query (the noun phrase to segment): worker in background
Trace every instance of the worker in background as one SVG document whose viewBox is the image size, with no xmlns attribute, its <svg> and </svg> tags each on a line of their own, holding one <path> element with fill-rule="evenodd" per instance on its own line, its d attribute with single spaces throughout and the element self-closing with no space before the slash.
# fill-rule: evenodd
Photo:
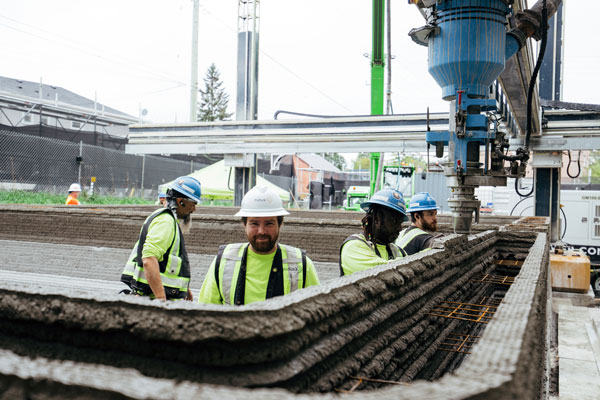
<svg viewBox="0 0 600 400">
<path fill-rule="evenodd" d="M 241 217 L 248 242 L 231 244 L 221 246 L 207 273 L 198 297 L 199 303 L 212 304 L 242 305 L 261 301 L 274 297 L 288 294 L 296 290 L 319 284 L 318 276 L 312 261 L 306 255 L 304 251 L 291 246 L 277 243 L 284 216 L 289 214 L 283 207 L 282 202 L 277 193 L 266 187 L 257 186 L 248 191 L 242 200 L 240 211 L 235 215 Z"/>
<path fill-rule="evenodd" d="M 406 220 L 405 203 L 402 193 L 393 189 L 386 189 L 376 192 L 369 201 L 361 203 L 361 208 L 367 212 L 366 216 L 362 220 L 363 233 L 350 235 L 342 244 L 340 251 L 340 276 L 349 275 L 358 271 L 366 270 L 404 256 L 403 251 L 394 243 L 400 231 L 402 222 Z"/>
<path fill-rule="evenodd" d="M 81 192 L 81 187 L 78 183 L 74 183 L 72 184 L 71 184 L 68 190 L 68 196 L 65 203 L 67 205 L 80 205 L 78 198 Z"/>
<path fill-rule="evenodd" d="M 190 276 L 190 267 L 183 234 L 188 232 L 191 225 L 191 215 L 195 210 L 196 204 L 200 202 L 201 190 L 200 182 L 192 177 L 185 176 L 177 178 L 170 186 L 166 193 L 166 206 L 155 211 L 144 222 L 137 242 L 132 251 L 121 277 L 121 281 L 127 284 L 135 294 L 161 300 L 174 300 L 179 299 L 194 300 L 189 288 Z"/>
<path fill-rule="evenodd" d="M 161 191 L 158 195 L 158 204 L 162 206 L 166 206 L 166 201 L 167 203 L 166 197 L 167 197 L 166 193 L 162 192 Z"/>
<path fill-rule="evenodd" d="M 409 255 L 422 251 L 431 249 L 434 240 L 444 235 L 437 232 L 437 213 L 439 209 L 434 198 L 425 192 L 415 194 L 411 199 L 407 211 L 410 215 L 411 225 L 402 231 L 395 243 Z"/>
</svg>

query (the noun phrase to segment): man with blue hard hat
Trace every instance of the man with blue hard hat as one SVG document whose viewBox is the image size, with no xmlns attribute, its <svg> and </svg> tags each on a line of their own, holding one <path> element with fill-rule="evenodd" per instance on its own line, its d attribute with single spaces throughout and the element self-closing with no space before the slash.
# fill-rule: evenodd
<svg viewBox="0 0 600 400">
<path fill-rule="evenodd" d="M 158 193 L 158 204 L 164 206 L 166 206 L 167 202 L 167 196 L 165 192 L 162 192 Z"/>
<path fill-rule="evenodd" d="M 362 220 L 363 233 L 350 235 L 342 244 L 340 251 L 340 276 L 349 275 L 355 272 L 369 269 L 404 256 L 405 252 L 394 243 L 400 231 L 402 222 L 406 220 L 405 207 L 405 201 L 401 192 L 393 189 L 385 189 L 377 192 L 366 202 L 361 203 L 361 207 L 367 213 Z"/>
<path fill-rule="evenodd" d="M 166 205 L 152 213 L 144 222 L 138 240 L 131 253 L 120 280 L 129 286 L 133 294 L 139 295 L 161 300 L 193 299 L 189 286 L 190 278 L 190 268 L 188 256 L 185 246 L 183 233 L 188 233 L 191 227 L 191 215 L 200 201 L 201 193 L 201 186 L 198 180 L 189 176 L 181 176 L 171 183 L 166 193 Z"/>
<path fill-rule="evenodd" d="M 439 237 L 443 236 L 443 234 L 435 234 L 437 231 L 437 213 L 439 209 L 434 198 L 425 192 L 415 194 L 411 199 L 407 211 L 410 215 L 411 221 L 411 225 L 402 231 L 395 243 L 409 255 L 417 253 L 421 251 L 430 249 L 434 240 Z"/>
</svg>

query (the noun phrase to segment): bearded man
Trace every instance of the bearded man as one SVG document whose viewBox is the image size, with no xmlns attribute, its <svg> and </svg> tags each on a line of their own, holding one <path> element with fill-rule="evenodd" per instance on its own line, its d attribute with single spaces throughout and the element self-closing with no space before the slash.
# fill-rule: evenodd
<svg viewBox="0 0 600 400">
<path fill-rule="evenodd" d="M 444 235 L 437 232 L 437 213 L 438 209 L 435 199 L 426 192 L 416 193 L 411 199 L 407 211 L 410 215 L 412 225 L 400 232 L 396 244 L 401 248 L 409 255 L 428 250 L 432 248 L 434 240 Z"/>
<path fill-rule="evenodd" d="M 188 234 L 191 227 L 191 215 L 195 210 L 196 206 L 201 200 L 201 183 L 192 176 L 182 176 L 169 184 L 169 188 L 166 194 L 166 203 L 147 218 L 141 228 L 138 240 L 133 249 L 121 276 L 121 281 L 131 288 L 133 294 L 160 300 L 178 300 L 183 299 L 192 301 L 193 297 L 189 287 L 191 271 L 183 234 Z"/>
<path fill-rule="evenodd" d="M 319 284 L 318 276 L 312 261 L 306 255 L 305 251 L 291 246 L 277 243 L 284 216 L 289 214 L 283 207 L 281 199 L 272 189 L 260 185 L 247 192 L 242 201 L 240 211 L 235 215 L 241 217 L 248 242 L 231 244 L 221 246 L 207 273 L 198 297 L 198 303 L 215 304 L 241 305 L 265 300 L 274 297 L 288 294 L 296 290 Z"/>
</svg>

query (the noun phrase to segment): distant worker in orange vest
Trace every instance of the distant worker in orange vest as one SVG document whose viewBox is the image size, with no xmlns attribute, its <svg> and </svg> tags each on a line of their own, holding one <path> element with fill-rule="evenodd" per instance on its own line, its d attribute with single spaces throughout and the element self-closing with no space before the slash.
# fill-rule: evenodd
<svg viewBox="0 0 600 400">
<path fill-rule="evenodd" d="M 78 197 L 81 191 L 81 187 L 78 183 L 74 183 L 70 185 L 68 192 L 69 193 L 65 203 L 67 205 L 80 205 L 80 203 L 78 199 Z"/>
</svg>

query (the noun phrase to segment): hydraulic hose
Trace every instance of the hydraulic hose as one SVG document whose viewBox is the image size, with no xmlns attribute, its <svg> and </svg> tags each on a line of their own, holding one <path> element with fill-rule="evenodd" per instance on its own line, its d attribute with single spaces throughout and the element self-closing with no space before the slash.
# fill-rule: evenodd
<svg viewBox="0 0 600 400">
<path fill-rule="evenodd" d="M 532 100 L 534 88 L 537 78 L 544 56 L 546 47 L 547 39 L 548 23 L 547 18 L 548 12 L 546 2 L 546 0 L 543 0 L 541 24 L 542 24 L 542 33 L 541 46 L 537 61 L 529 84 L 527 99 L 527 127 L 525 141 L 525 152 L 528 153 L 532 129 Z"/>
<path fill-rule="evenodd" d="M 515 181 L 515 192 L 521 197 L 527 198 L 533 194 L 534 188 L 534 184 L 532 184 L 531 190 L 529 193 L 525 194 L 520 193 L 519 189 L 518 188 L 518 183 L 520 178 L 516 178 Z M 517 205 L 519 204 L 518 202 Z M 514 211 L 514 208 L 513 209 Z M 511 213 L 512 215 L 512 212 Z"/>
</svg>

